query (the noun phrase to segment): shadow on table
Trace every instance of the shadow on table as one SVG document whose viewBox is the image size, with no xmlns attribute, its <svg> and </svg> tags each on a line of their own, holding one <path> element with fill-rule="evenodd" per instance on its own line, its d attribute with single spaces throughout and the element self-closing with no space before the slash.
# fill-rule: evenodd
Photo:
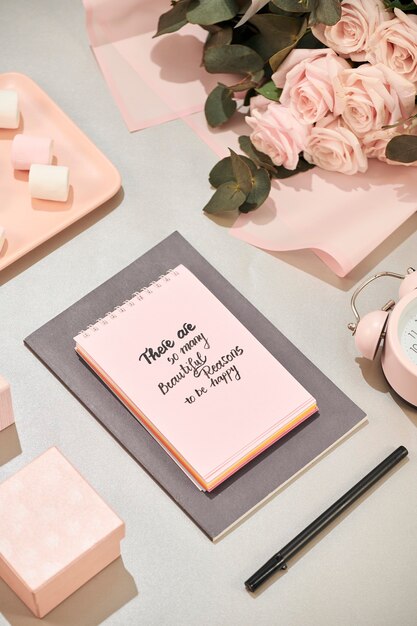
<svg viewBox="0 0 417 626">
<path fill-rule="evenodd" d="M 382 393 L 389 394 L 393 400 L 403 412 L 413 425 L 417 428 L 417 406 L 412 405 L 397 394 L 395 390 L 391 387 L 386 378 L 382 369 L 380 358 L 377 356 L 376 360 L 372 361 L 363 357 L 357 357 L 355 360 L 361 369 L 362 374 L 366 382 L 374 389 Z"/>
<path fill-rule="evenodd" d="M 17 456 L 20 455 L 22 451 L 19 438 L 17 429 L 15 424 L 13 424 L 0 432 L 0 466 L 5 464 Z"/>
<path fill-rule="evenodd" d="M 390 389 L 389 385 L 383 373 L 379 355 L 372 361 L 363 357 L 356 357 L 355 360 L 361 370 L 362 375 L 367 384 L 377 391 L 384 393 L 389 393 Z"/>
<path fill-rule="evenodd" d="M 97 626 L 131 600 L 138 595 L 137 587 L 132 577 L 125 568 L 122 559 L 117 559 L 42 619 L 43 626 Z M 34 626 L 41 623 L 5 583 L 0 580 L 0 611 L 11 626 Z"/>
<path fill-rule="evenodd" d="M 14 278 L 29 267 L 60 247 L 85 230 L 92 226 L 120 205 L 124 197 L 124 192 L 122 187 L 111 199 L 89 213 L 82 218 L 30 252 L 0 272 L 0 286 Z"/>
<path fill-rule="evenodd" d="M 417 406 L 412 405 L 401 397 L 392 389 L 390 389 L 390 393 L 392 397 L 395 402 L 403 412 L 412 424 L 417 428 Z"/>
</svg>

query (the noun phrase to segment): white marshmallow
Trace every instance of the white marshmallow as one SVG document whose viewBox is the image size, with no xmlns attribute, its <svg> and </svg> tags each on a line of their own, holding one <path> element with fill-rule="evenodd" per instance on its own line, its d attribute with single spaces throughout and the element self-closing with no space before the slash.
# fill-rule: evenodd
<svg viewBox="0 0 417 626">
<path fill-rule="evenodd" d="M 19 108 L 18 93 L 13 90 L 0 90 L 0 128 L 10 129 L 14 129 L 18 128 L 20 116 Z"/>
<path fill-rule="evenodd" d="M 69 190 L 69 168 L 66 166 L 61 166 L 34 164 L 30 166 L 29 179 L 29 188 L 31 197 L 45 200 L 62 201 L 67 201 Z"/>
</svg>

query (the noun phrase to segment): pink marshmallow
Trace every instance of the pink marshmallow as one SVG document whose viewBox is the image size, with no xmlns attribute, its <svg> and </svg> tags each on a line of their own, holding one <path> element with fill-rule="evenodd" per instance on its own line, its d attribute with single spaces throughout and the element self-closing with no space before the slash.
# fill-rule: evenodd
<svg viewBox="0 0 417 626">
<path fill-rule="evenodd" d="M 53 142 L 51 138 L 31 136 L 21 134 L 17 134 L 13 139 L 11 153 L 11 158 L 14 169 L 19 170 L 29 170 L 32 164 L 50 165 L 52 161 L 52 150 Z"/>
</svg>

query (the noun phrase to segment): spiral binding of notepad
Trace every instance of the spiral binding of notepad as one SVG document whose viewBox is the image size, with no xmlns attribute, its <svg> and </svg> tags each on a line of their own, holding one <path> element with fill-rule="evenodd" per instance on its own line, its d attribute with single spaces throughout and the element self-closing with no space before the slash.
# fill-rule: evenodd
<svg viewBox="0 0 417 626">
<path fill-rule="evenodd" d="M 130 299 L 125 300 L 122 304 L 117 306 L 111 311 L 107 313 L 101 318 L 98 319 L 94 324 L 90 324 L 87 328 L 78 334 L 88 337 L 92 334 L 99 331 L 101 327 L 108 325 L 113 320 L 128 310 L 128 308 L 136 306 L 138 302 L 142 301 L 149 295 L 151 295 L 161 288 L 175 277 L 179 275 L 179 271 L 175 269 L 169 269 L 166 273 L 159 276 L 157 280 L 151 282 L 140 290 L 133 293 Z"/>
</svg>

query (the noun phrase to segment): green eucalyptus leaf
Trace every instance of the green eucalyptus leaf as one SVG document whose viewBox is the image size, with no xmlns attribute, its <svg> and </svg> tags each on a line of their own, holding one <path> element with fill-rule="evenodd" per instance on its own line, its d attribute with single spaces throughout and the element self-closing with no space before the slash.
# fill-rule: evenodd
<svg viewBox="0 0 417 626">
<path fill-rule="evenodd" d="M 263 79 L 265 74 L 264 69 L 262 69 L 256 72 L 251 75 L 251 78 L 254 83 L 258 83 Z"/>
<path fill-rule="evenodd" d="M 304 172 L 314 168 L 316 166 L 315 165 L 309 162 L 301 155 L 299 157 L 299 161 L 297 167 L 297 172 Z"/>
<path fill-rule="evenodd" d="M 239 155 L 240 158 L 244 160 L 244 161 L 248 166 L 251 172 L 252 176 L 253 177 L 256 173 L 258 170 L 258 169 L 255 163 L 248 157 L 244 155 Z"/>
<path fill-rule="evenodd" d="M 205 104 L 205 114 L 208 124 L 212 127 L 217 127 L 225 123 L 233 114 L 236 110 L 237 105 L 233 97 L 233 93 L 229 88 L 219 84 L 209 95 Z"/>
<path fill-rule="evenodd" d="M 416 10 L 416 5 L 414 2 L 404 3 L 400 0 L 394 0 L 390 1 L 385 0 L 384 4 L 386 8 L 391 10 L 395 8 L 399 8 L 403 11 L 411 11 Z"/>
<path fill-rule="evenodd" d="M 251 192 L 253 184 L 252 181 L 252 175 L 251 171 L 249 167 L 241 157 L 236 154 L 233 150 L 230 150 L 232 170 L 233 170 L 234 178 L 238 185 L 239 189 L 247 196 Z"/>
<path fill-rule="evenodd" d="M 298 32 L 296 34 L 292 34 L 291 42 L 285 47 L 281 49 L 271 56 L 269 60 L 269 63 L 273 72 L 275 72 L 286 57 L 297 44 L 304 35 L 306 31 L 308 23 L 308 20 L 304 18 L 300 21 L 298 18 L 297 21 L 299 28 Z"/>
<path fill-rule="evenodd" d="M 205 50 L 203 61 L 206 70 L 211 73 L 226 73 L 251 74 L 263 69 L 264 63 L 263 59 L 252 49 L 243 45 L 234 44 L 230 45 L 226 45 L 211 47 Z"/>
<path fill-rule="evenodd" d="M 203 210 L 209 214 L 217 214 L 236 210 L 246 201 L 246 194 L 238 187 L 236 182 L 230 181 L 219 186 L 216 191 Z"/>
<path fill-rule="evenodd" d="M 311 0 L 312 4 L 309 22 L 311 26 L 317 24 L 334 25 L 341 19 L 341 0 Z"/>
<path fill-rule="evenodd" d="M 240 213 L 249 213 L 252 211 L 253 211 L 258 208 L 256 204 L 256 202 L 248 202 L 247 200 L 242 204 L 240 205 L 239 209 Z"/>
<path fill-rule="evenodd" d="M 235 0 L 191 0 L 187 13 L 187 18 L 190 23 L 202 25 L 209 25 L 221 22 L 226 21 L 232 18 L 238 13 L 239 7 Z"/>
<path fill-rule="evenodd" d="M 207 49 L 214 46 L 228 45 L 231 43 L 233 36 L 233 28 L 230 26 L 221 27 L 215 24 L 215 30 L 210 30 L 206 40 L 204 48 Z"/>
<path fill-rule="evenodd" d="M 248 44 L 256 50 L 262 57 L 265 61 L 279 51 L 295 43 L 304 21 L 304 17 L 292 17 L 266 13 L 261 14 L 256 14 L 248 21 L 253 24 L 259 32 L 248 40 Z"/>
<path fill-rule="evenodd" d="M 251 98 L 255 96 L 256 96 L 256 90 L 253 88 L 252 88 L 248 90 L 245 96 L 243 104 L 245 106 L 249 106 Z"/>
<path fill-rule="evenodd" d="M 156 34 L 153 36 L 156 37 L 165 34 L 174 32 L 178 30 L 188 22 L 186 15 L 190 1 L 191 0 L 178 0 L 178 2 L 168 11 L 163 14 L 159 17 L 158 25 Z"/>
<path fill-rule="evenodd" d="M 276 86 L 273 81 L 269 81 L 260 87 L 256 88 L 256 92 L 262 95 L 268 99 L 274 101 L 278 102 L 282 92 L 282 89 L 277 87 Z"/>
<path fill-rule="evenodd" d="M 268 5 L 268 10 L 269 12 L 277 15 L 291 16 L 298 15 L 293 13 L 287 12 L 277 7 L 274 3 L 275 2 L 270 1 Z"/>
<path fill-rule="evenodd" d="M 239 211 L 242 213 L 248 213 L 258 208 L 255 202 L 252 202 L 250 203 L 246 201 L 241 205 L 240 204 Z"/>
<path fill-rule="evenodd" d="M 245 202 L 241 205 L 239 210 L 244 213 L 246 213 L 257 208 L 263 204 L 268 197 L 271 189 L 271 182 L 269 174 L 264 168 L 259 168 L 253 178 L 253 183 L 252 190 L 247 197 Z"/>
<path fill-rule="evenodd" d="M 212 186 L 216 188 L 227 182 L 234 181 L 234 175 L 233 171 L 230 157 L 225 157 L 217 163 L 212 169 L 209 174 L 209 181 Z"/>
<path fill-rule="evenodd" d="M 269 156 L 257 150 L 253 145 L 251 141 L 249 136 L 240 136 L 238 140 L 239 141 L 239 145 L 243 152 L 258 166 L 262 167 L 273 173 L 275 166 Z"/>
<path fill-rule="evenodd" d="M 326 45 L 317 39 L 309 28 L 305 33 L 299 40 L 297 43 L 297 49 L 301 48 L 302 49 L 319 49 L 326 48 Z"/>
<path fill-rule="evenodd" d="M 388 143 L 386 149 L 386 157 L 393 161 L 404 163 L 411 163 L 417 160 L 417 136 L 405 135 L 400 135 L 391 139 Z"/>
<path fill-rule="evenodd" d="M 234 92 L 239 92 L 246 91 L 251 88 L 255 86 L 251 78 L 248 78 L 248 79 L 233 85 L 229 85 L 229 89 Z"/>
<path fill-rule="evenodd" d="M 299 13 L 303 13 L 311 11 L 311 0 L 271 0 L 274 5 L 283 10 L 288 12 Z"/>
<path fill-rule="evenodd" d="M 209 177 L 209 181 L 212 186 L 216 188 L 224 183 L 232 181 L 236 182 L 232 165 L 232 160 L 230 156 L 224 158 L 215 165 L 210 172 Z M 258 171 L 256 165 L 248 157 L 238 155 L 242 158 L 249 168 L 253 178 L 257 171 Z"/>
</svg>

